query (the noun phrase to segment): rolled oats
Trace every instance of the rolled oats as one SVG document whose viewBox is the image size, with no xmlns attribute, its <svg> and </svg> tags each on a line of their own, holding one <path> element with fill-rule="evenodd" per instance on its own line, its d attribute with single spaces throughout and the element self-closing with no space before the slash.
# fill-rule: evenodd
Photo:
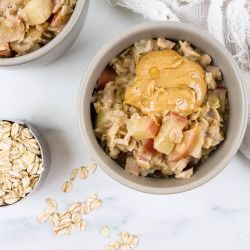
<svg viewBox="0 0 250 250">
<path fill-rule="evenodd" d="M 120 233 L 119 233 L 116 240 L 110 243 L 105 246 L 104 246 L 103 250 L 112 250 L 110 249 L 119 250 L 117 249 L 124 250 L 131 250 L 136 248 L 138 244 L 138 238 L 136 235 L 130 234 L 127 232 L 122 232 Z"/>
<path fill-rule="evenodd" d="M 73 204 L 67 209 L 63 211 L 59 212 L 56 211 L 57 207 L 57 203 L 54 199 L 48 198 L 46 200 L 47 204 L 47 208 L 38 216 L 38 221 L 39 223 L 43 223 L 47 221 L 50 223 L 53 229 L 54 234 L 58 235 L 65 234 L 72 234 L 75 229 L 79 229 L 81 231 L 85 231 L 87 227 L 87 224 L 83 217 L 87 214 L 84 210 L 84 213 L 82 209 L 82 204 L 89 204 L 90 199 L 92 203 L 93 202 L 97 200 L 100 200 L 97 195 L 93 195 L 88 198 L 86 202 L 77 202 Z M 91 211 L 90 208 L 88 213 Z"/>
<path fill-rule="evenodd" d="M 46 201 L 48 206 L 53 208 L 57 208 L 57 204 L 56 200 L 55 200 L 51 198 L 47 198 Z"/>
<path fill-rule="evenodd" d="M 70 176 L 70 180 L 73 181 L 76 179 L 79 173 L 79 169 L 77 168 L 76 168 L 72 170 Z"/>
<path fill-rule="evenodd" d="M 80 211 L 81 209 L 81 204 L 82 203 L 78 202 L 74 204 L 68 209 L 71 213 L 76 213 Z"/>
<path fill-rule="evenodd" d="M 78 223 L 79 226 L 77 227 L 81 230 L 79 231 L 85 231 L 87 227 L 87 225 L 86 221 L 84 221 L 83 219 L 79 221 L 81 222 Z"/>
<path fill-rule="evenodd" d="M 41 155 L 40 148 L 37 141 L 32 134 L 28 128 L 23 125 L 11 122 L 5 121 L 0 121 L 0 185 L 1 187 L 0 198 L 2 202 L 0 202 L 0 206 L 12 204 L 18 201 L 23 198 L 34 189 L 38 181 L 40 176 L 44 170 L 43 163 Z M 32 150 L 35 148 L 37 150 Z"/>
<path fill-rule="evenodd" d="M 96 170 L 97 167 L 95 163 L 90 163 L 89 165 L 80 167 L 81 168 L 76 168 L 72 170 L 69 177 L 69 181 L 67 181 L 63 184 L 62 188 L 63 192 L 69 192 L 71 191 L 73 186 L 72 182 L 78 177 L 83 180 L 87 179 L 88 178 L 90 174 L 94 174 Z"/>
<path fill-rule="evenodd" d="M 93 174 L 95 173 L 97 166 L 95 163 L 91 163 L 88 165 L 87 166 L 88 173 Z"/>
<path fill-rule="evenodd" d="M 101 229 L 101 233 L 103 237 L 108 238 L 109 238 L 110 234 L 110 231 L 108 226 L 104 225 Z"/>
<path fill-rule="evenodd" d="M 65 181 L 67 182 L 63 183 L 62 187 L 62 191 L 66 193 L 71 192 L 73 185 L 71 181 Z"/>
<path fill-rule="evenodd" d="M 80 179 L 87 179 L 88 177 L 88 169 L 85 167 L 81 167 L 79 170 L 79 175 Z"/>
</svg>

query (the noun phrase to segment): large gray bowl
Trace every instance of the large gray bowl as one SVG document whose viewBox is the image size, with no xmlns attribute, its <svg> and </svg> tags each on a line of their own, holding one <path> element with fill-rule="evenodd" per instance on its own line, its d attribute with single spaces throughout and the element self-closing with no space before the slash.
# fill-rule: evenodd
<svg viewBox="0 0 250 250">
<path fill-rule="evenodd" d="M 78 105 L 78 116 L 80 129 L 82 137 L 91 154 L 98 164 L 106 173 L 119 182 L 129 187 L 143 192 L 157 194 L 169 194 L 187 191 L 197 187 L 207 182 L 216 176 L 227 165 L 238 150 L 245 132 L 248 116 L 246 90 L 244 87 L 239 70 L 231 55 L 222 45 L 207 33 L 190 25 L 173 22 L 152 22 L 136 26 L 126 32 L 115 38 L 102 48 L 92 61 L 83 79 L 79 90 Z M 215 64 L 221 68 L 229 95 L 230 115 L 226 139 L 222 145 L 201 165 L 190 179 L 184 180 L 178 180 L 173 178 L 161 180 L 157 179 L 138 177 L 133 176 L 127 173 L 111 159 L 107 156 L 98 143 L 93 132 L 90 113 L 90 106 L 92 94 L 98 78 L 105 67 L 115 56 L 138 40 L 146 38 L 158 37 L 161 36 L 173 39 L 178 39 L 190 41 L 193 45 L 201 49 L 211 55 Z"/>
<path fill-rule="evenodd" d="M 33 65 L 43 65 L 55 60 L 63 54 L 72 45 L 78 36 L 84 24 L 89 4 L 89 0 L 78 0 L 76 6 L 72 15 L 70 19 L 66 25 L 63 29 L 54 39 L 44 46 L 39 49 L 35 51 L 22 56 L 9 58 L 0 58 L 0 68 L 6 68 L 10 69 Z"/>
</svg>

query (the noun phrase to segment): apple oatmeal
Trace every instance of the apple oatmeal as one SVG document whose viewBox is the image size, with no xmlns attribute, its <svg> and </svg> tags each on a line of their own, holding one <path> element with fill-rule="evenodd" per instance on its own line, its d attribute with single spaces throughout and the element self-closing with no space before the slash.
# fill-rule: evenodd
<svg viewBox="0 0 250 250">
<path fill-rule="evenodd" d="M 173 41 L 161 38 L 146 40 L 141 40 L 130 47 L 114 58 L 104 70 L 98 80 L 93 94 L 91 110 L 94 131 L 97 138 L 106 153 L 128 172 L 136 176 L 163 178 L 172 176 L 178 179 L 189 178 L 193 175 L 194 171 L 224 139 L 229 111 L 227 96 L 227 90 L 224 85 L 222 74 L 218 66 L 213 65 L 211 57 L 193 46 L 188 41 Z"/>
<path fill-rule="evenodd" d="M 65 26 L 72 14 L 76 4 L 76 0 L 0 0 L 0 58 L 19 56 L 32 52 L 40 48 L 52 40 Z"/>
</svg>

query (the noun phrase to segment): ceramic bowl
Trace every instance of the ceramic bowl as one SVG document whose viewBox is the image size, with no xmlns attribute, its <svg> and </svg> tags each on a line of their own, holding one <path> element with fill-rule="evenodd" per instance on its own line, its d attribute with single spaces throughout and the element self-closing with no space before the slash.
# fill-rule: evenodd
<svg viewBox="0 0 250 250">
<path fill-rule="evenodd" d="M 103 170 L 114 179 L 126 186 L 142 192 L 157 194 L 169 194 L 181 192 L 193 189 L 207 182 L 212 179 L 225 168 L 236 153 L 239 148 L 245 132 L 248 116 L 246 91 L 238 67 L 229 53 L 219 42 L 206 32 L 190 25 L 173 22 L 152 22 L 136 26 L 116 37 L 103 47 L 91 62 L 83 79 L 79 90 L 78 105 L 78 119 L 82 138 L 94 159 Z M 190 179 L 179 180 L 174 178 L 159 179 L 136 177 L 127 173 L 105 153 L 99 144 L 94 134 L 91 122 L 91 113 L 90 106 L 92 94 L 98 78 L 106 66 L 114 57 L 140 39 L 151 38 L 155 37 L 165 37 L 176 40 L 186 40 L 190 42 L 195 46 L 212 56 L 214 63 L 220 67 L 224 78 L 225 84 L 228 89 L 229 97 L 230 114 L 227 132 L 225 140 L 209 157 L 197 170 Z"/>
<path fill-rule="evenodd" d="M 89 0 L 78 0 L 73 13 L 70 19 L 66 25 L 60 33 L 52 40 L 47 44 L 39 49 L 33 52 L 26 54 L 22 56 L 9 58 L 0 58 L 0 68 L 6 68 L 10 69 L 15 68 L 13 69 L 20 68 L 25 66 L 38 65 L 44 65 L 58 58 L 70 48 L 78 36 L 84 24 L 87 13 L 89 2 Z"/>
</svg>

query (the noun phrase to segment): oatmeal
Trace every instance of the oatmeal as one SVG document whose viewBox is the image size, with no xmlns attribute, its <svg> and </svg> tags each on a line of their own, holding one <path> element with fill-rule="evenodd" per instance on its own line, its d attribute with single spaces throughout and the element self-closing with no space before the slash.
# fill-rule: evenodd
<svg viewBox="0 0 250 250">
<path fill-rule="evenodd" d="M 94 116 L 93 123 L 95 134 L 105 152 L 128 172 L 134 175 L 161 178 L 172 176 L 179 179 L 189 178 L 193 175 L 195 167 L 205 160 L 212 151 L 224 140 L 227 122 L 228 112 L 227 90 L 224 85 L 222 74 L 218 66 L 214 65 L 211 56 L 194 47 L 188 41 L 173 41 L 163 38 L 140 40 L 124 51 L 111 61 L 99 78 L 92 99 Z"/>
<path fill-rule="evenodd" d="M 11 57 L 24 55 L 40 48 L 53 39 L 65 26 L 72 14 L 76 4 L 76 0 L 0 0 L 0 57 Z"/>
</svg>

